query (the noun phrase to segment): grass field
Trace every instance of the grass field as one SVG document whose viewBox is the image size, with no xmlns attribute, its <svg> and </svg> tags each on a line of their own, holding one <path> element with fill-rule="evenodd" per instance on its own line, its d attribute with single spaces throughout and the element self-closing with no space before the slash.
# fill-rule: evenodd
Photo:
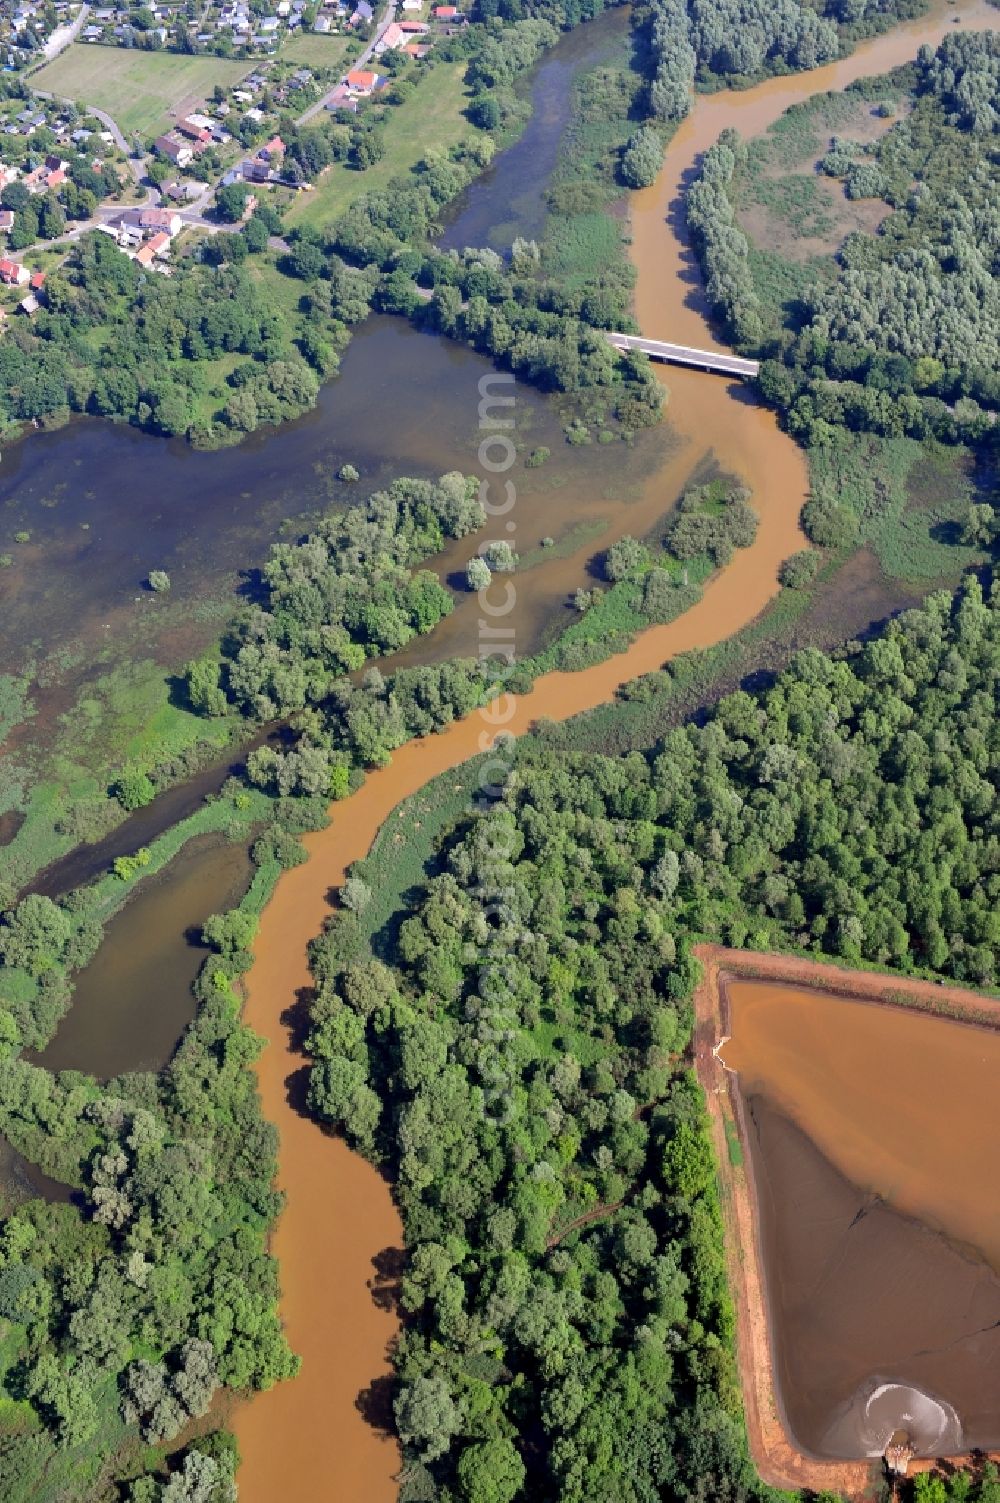
<svg viewBox="0 0 1000 1503">
<path fill-rule="evenodd" d="M 360 51 L 360 45 L 357 38 L 342 34 L 319 34 L 310 32 L 288 37 L 281 47 L 279 55 L 281 61 L 296 63 L 313 69 L 328 68 L 341 70 L 341 65 L 348 53 Z"/>
<path fill-rule="evenodd" d="M 172 121 L 169 111 L 183 101 L 204 100 L 217 83 L 228 89 L 253 69 L 253 63 L 229 61 L 213 57 L 191 57 L 163 52 L 153 53 L 76 43 L 34 76 L 31 83 L 37 88 L 108 112 L 127 138 L 137 133 L 145 138 L 166 129 Z"/>
<path fill-rule="evenodd" d="M 386 106 L 382 131 L 387 149 L 384 158 L 363 173 L 338 162 L 320 176 L 313 194 L 300 194 L 286 215 L 286 224 L 321 227 L 335 220 L 360 194 L 385 186 L 389 180 L 412 169 L 431 149 L 448 149 L 473 131 L 463 114 L 468 99 L 464 82 L 465 62 L 439 64 L 424 75 L 411 98 L 398 107 Z"/>
</svg>

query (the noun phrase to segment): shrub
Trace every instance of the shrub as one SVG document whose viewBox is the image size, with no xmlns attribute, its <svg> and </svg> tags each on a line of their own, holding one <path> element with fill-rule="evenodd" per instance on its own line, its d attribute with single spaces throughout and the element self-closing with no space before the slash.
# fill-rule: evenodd
<svg viewBox="0 0 1000 1503">
<path fill-rule="evenodd" d="M 780 582 L 785 587 L 795 589 L 805 588 L 815 578 L 819 565 L 819 555 L 814 549 L 804 549 L 784 561 L 779 571 Z"/>
<path fill-rule="evenodd" d="M 629 140 L 623 152 L 621 163 L 621 176 L 627 187 L 642 188 L 650 185 L 657 177 L 663 158 L 663 144 L 657 131 L 648 127 L 640 127 Z"/>
<path fill-rule="evenodd" d="M 512 572 L 516 567 L 518 559 L 509 542 L 505 540 L 494 540 L 489 543 L 484 550 L 484 559 L 491 572 Z"/>
<path fill-rule="evenodd" d="M 126 811 L 131 812 L 149 804 L 155 796 L 156 788 L 146 772 L 134 767 L 126 767 L 112 786 L 110 791 Z"/>
<path fill-rule="evenodd" d="M 492 578 L 492 572 L 490 566 L 484 559 L 477 556 L 469 560 L 466 569 L 466 578 L 468 586 L 471 591 L 477 592 L 488 587 Z"/>
</svg>

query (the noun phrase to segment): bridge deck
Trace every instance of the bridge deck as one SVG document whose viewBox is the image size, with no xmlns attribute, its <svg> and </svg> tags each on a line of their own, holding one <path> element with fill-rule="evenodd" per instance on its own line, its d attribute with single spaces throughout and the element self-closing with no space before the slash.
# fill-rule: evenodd
<svg viewBox="0 0 1000 1503">
<path fill-rule="evenodd" d="M 759 372 L 759 362 L 721 352 L 704 350 L 616 332 L 610 332 L 606 335 L 610 343 L 619 350 L 638 350 L 659 361 L 694 367 L 718 373 L 746 377 L 756 377 Z"/>
</svg>

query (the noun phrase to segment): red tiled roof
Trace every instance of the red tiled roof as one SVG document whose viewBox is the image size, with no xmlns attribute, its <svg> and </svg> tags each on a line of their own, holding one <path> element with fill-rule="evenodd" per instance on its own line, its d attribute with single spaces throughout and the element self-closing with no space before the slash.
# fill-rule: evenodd
<svg viewBox="0 0 1000 1503">
<path fill-rule="evenodd" d="M 351 70 L 346 76 L 347 85 L 354 88 L 370 88 L 374 86 L 378 75 L 374 72 L 366 70 Z"/>
</svg>

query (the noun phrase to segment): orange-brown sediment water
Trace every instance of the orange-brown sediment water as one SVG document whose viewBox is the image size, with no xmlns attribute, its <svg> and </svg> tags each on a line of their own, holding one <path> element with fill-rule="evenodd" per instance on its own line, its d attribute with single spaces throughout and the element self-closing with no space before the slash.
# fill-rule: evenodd
<svg viewBox="0 0 1000 1503">
<path fill-rule="evenodd" d="M 291 1346 L 302 1356 L 301 1376 L 247 1402 L 237 1413 L 235 1427 L 243 1459 L 239 1476 L 242 1503 L 275 1503 L 291 1497 L 317 1503 L 390 1503 L 396 1496 L 397 1448 L 362 1415 L 358 1397 L 389 1372 L 388 1347 L 396 1329 L 395 1317 L 374 1302 L 369 1286 L 379 1252 L 402 1246 L 402 1229 L 387 1186 L 374 1170 L 298 1112 L 294 1078 L 305 1068 L 284 1017 L 310 982 L 305 951 L 329 912 L 330 892 L 343 882 L 347 867 L 366 853 L 383 821 L 396 804 L 435 776 L 483 750 L 493 733 L 478 713 L 428 740 L 409 744 L 394 755 L 391 767 L 371 774 L 357 794 L 333 808 L 330 828 L 306 838 L 309 863 L 284 875 L 261 921 L 249 983 L 245 1018 L 269 1043 L 258 1068 L 263 1110 L 280 1131 L 279 1184 L 288 1199 L 272 1243 L 280 1264 L 283 1317 Z M 679 621 L 644 632 L 624 654 L 583 672 L 549 674 L 515 704 L 503 729 L 520 735 L 541 717 L 561 720 L 610 700 L 622 684 L 689 650 L 717 644 L 754 619 L 776 592 L 778 565 L 804 544 L 798 521 L 808 478 L 802 454 L 745 388 L 694 372 L 671 370 L 663 376 L 670 389 L 670 422 L 693 444 L 692 461 L 711 449 L 724 469 L 740 474 L 750 487 L 761 520 L 755 544 L 709 583 L 700 602 Z M 636 308 L 642 332 L 701 347 L 714 343 L 697 297 L 697 282 L 674 213 L 678 188 L 702 151 L 729 123 L 756 132 L 797 100 L 914 57 L 922 42 L 934 43 L 947 30 L 947 18 L 936 15 L 867 44 L 845 62 L 797 78 L 772 81 L 742 94 L 701 97 L 670 145 L 658 183 L 633 199 L 633 253 L 638 273 Z M 978 24 L 996 24 L 999 15 L 977 0 L 960 13 Z M 472 655 L 479 645 L 472 639 L 461 651 Z"/>
<path fill-rule="evenodd" d="M 729 978 L 725 983 L 730 1033 L 720 1057 L 737 1075 L 746 1142 L 751 1160 L 764 1276 L 767 1289 L 777 1398 L 795 1442 L 816 1456 L 849 1458 L 880 1454 L 893 1430 L 906 1428 L 921 1455 L 951 1454 L 998 1445 L 997 1374 L 1000 1357 L 1000 1216 L 995 1197 L 984 1193 L 984 1170 L 1000 1151 L 1000 1113 L 996 1110 L 995 1083 L 1000 1066 L 1000 1031 L 880 1003 L 837 996 L 804 986 Z"/>
<path fill-rule="evenodd" d="M 858 1186 L 885 1198 L 897 1209 L 981 1250 L 1000 1271 L 1000 1198 L 984 1194 L 983 1168 L 1000 1158 L 1000 1112 L 996 1106 L 996 1082 L 1000 1077 L 1000 1031 L 901 1008 L 832 996 L 815 989 L 741 979 L 728 982 L 732 1036 L 721 1051 L 724 1064 L 738 1073 L 743 1094 L 764 1094 L 803 1129 L 839 1172 Z"/>
</svg>

